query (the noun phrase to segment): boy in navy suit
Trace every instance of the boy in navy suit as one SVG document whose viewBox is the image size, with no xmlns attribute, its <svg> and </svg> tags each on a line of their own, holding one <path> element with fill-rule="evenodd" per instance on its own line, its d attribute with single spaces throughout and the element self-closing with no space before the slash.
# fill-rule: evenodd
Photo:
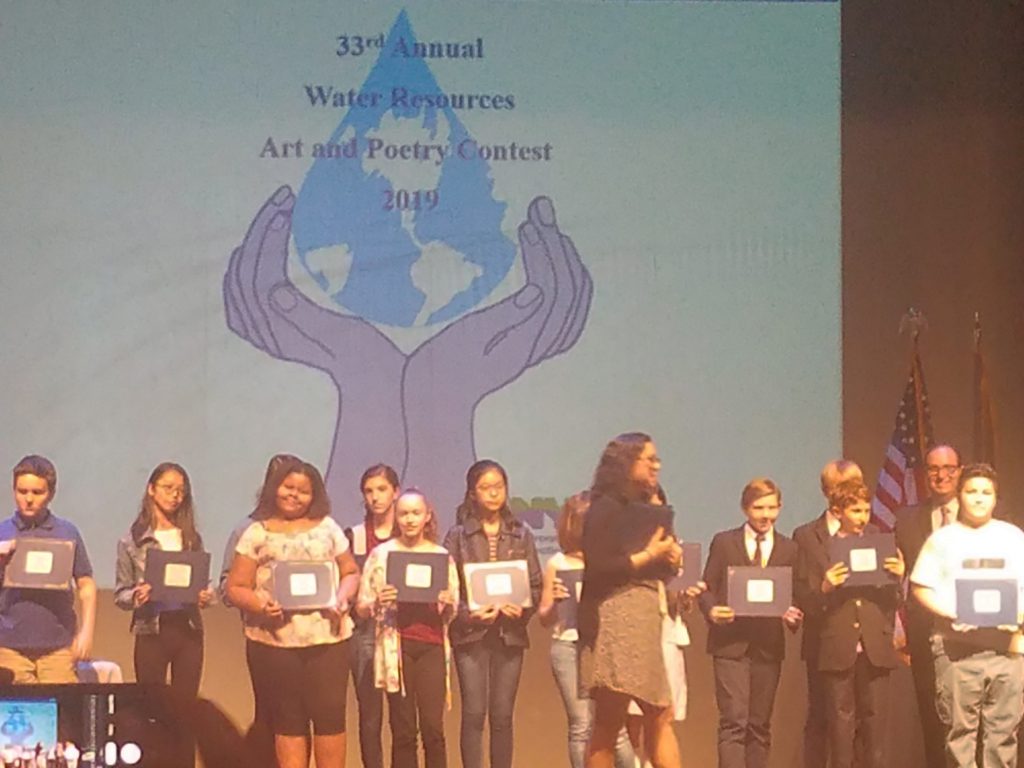
<svg viewBox="0 0 1024 768">
<path fill-rule="evenodd" d="M 727 605 L 727 575 L 729 566 L 796 566 L 797 550 L 795 543 L 775 530 L 775 523 L 781 508 L 781 490 L 769 478 L 755 478 L 743 489 L 741 505 L 747 520 L 741 527 L 717 533 L 711 544 L 703 578 L 708 590 L 700 596 L 700 606 L 709 624 L 707 649 L 713 660 L 717 704 L 720 714 L 718 733 L 718 763 L 721 768 L 767 768 L 771 742 L 770 722 L 785 650 L 784 624 L 794 631 L 800 624 L 803 613 L 791 605 L 782 618 L 736 617 L 734 610 Z"/>
<path fill-rule="evenodd" d="M 895 614 L 899 600 L 899 584 L 905 569 L 902 555 L 886 558 L 882 567 L 894 577 L 890 585 L 843 587 L 851 572 L 845 563 L 830 563 L 826 547 L 801 548 L 798 578 L 804 609 L 821 624 L 818 669 L 822 677 L 832 768 L 853 768 L 855 733 L 863 739 L 860 768 L 885 768 L 884 745 L 885 706 L 889 690 L 889 673 L 899 664 L 893 641 Z M 871 514 L 870 491 L 861 480 L 850 480 L 835 487 L 829 497 L 830 512 L 841 522 L 835 538 L 858 537 L 878 530 L 869 523 Z"/>
<path fill-rule="evenodd" d="M 805 664 L 807 679 L 807 711 L 804 730 L 803 757 L 804 768 L 825 768 L 828 760 L 828 744 L 826 712 L 822 676 L 818 668 L 818 654 L 821 630 L 821 617 L 813 612 L 806 611 L 806 598 L 802 583 L 798 579 L 794 585 L 794 594 L 797 605 L 805 610 L 805 617 L 801 637 L 801 656 Z M 829 539 L 838 531 L 841 523 L 829 508 L 828 499 L 834 488 L 841 483 L 850 480 L 863 480 L 862 470 L 855 462 L 845 459 L 832 460 L 824 466 L 820 474 L 820 487 L 825 500 L 825 511 L 814 519 L 795 528 L 792 537 L 803 555 L 804 549 L 818 552 L 824 558 Z M 812 589 L 816 594 L 820 585 L 814 585 Z"/>
</svg>

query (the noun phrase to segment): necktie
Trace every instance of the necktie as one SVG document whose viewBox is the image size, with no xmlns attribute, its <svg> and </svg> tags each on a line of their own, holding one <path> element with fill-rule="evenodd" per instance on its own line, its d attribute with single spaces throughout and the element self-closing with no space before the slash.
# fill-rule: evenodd
<svg viewBox="0 0 1024 768">
<path fill-rule="evenodd" d="M 763 558 L 762 543 L 766 536 L 762 533 L 757 533 L 755 536 L 755 546 L 754 555 L 751 563 L 757 567 L 763 567 Z"/>
<path fill-rule="evenodd" d="M 940 527 L 944 527 L 950 524 L 950 509 L 946 506 L 941 506 L 941 523 Z"/>
</svg>

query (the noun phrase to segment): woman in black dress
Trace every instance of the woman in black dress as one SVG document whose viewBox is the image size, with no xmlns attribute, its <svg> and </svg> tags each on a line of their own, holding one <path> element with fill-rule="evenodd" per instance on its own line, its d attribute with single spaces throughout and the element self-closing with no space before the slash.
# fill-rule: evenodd
<svg viewBox="0 0 1024 768">
<path fill-rule="evenodd" d="M 606 446 L 595 473 L 591 494 L 591 507 L 585 519 L 583 542 L 585 568 L 579 620 L 581 688 L 596 701 L 592 736 L 587 756 L 586 768 L 613 768 L 616 738 L 624 725 L 630 700 L 636 700 L 642 710 L 647 753 L 656 768 L 680 768 L 679 752 L 672 726 L 671 696 L 661 650 L 662 620 L 658 581 L 673 574 L 680 563 L 681 548 L 664 525 L 656 528 L 645 543 L 631 543 L 629 532 L 636 529 L 657 486 L 660 463 L 652 438 L 644 433 L 627 433 L 617 437 Z"/>
</svg>

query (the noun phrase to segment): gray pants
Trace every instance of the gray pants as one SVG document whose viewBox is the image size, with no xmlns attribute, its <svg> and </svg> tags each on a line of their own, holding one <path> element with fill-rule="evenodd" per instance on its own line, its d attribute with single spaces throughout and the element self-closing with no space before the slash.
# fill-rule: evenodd
<svg viewBox="0 0 1024 768">
<path fill-rule="evenodd" d="M 979 726 L 983 731 L 982 755 L 984 768 L 1014 768 L 1017 764 L 1017 729 L 1024 713 L 1024 659 L 1019 655 L 986 650 L 959 649 L 944 643 L 942 637 L 935 635 L 931 641 L 935 663 L 938 715 L 947 730 L 946 747 L 946 761 L 949 768 L 974 768 Z"/>
</svg>

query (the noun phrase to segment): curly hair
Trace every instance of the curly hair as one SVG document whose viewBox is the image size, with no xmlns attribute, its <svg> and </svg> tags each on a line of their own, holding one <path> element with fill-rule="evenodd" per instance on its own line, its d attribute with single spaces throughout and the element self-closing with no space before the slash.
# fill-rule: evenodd
<svg viewBox="0 0 1024 768">
<path fill-rule="evenodd" d="M 608 443 L 603 451 L 594 474 L 591 490 L 591 499 L 604 495 L 610 495 L 625 499 L 647 499 L 650 494 L 650 489 L 640 488 L 632 478 L 632 469 L 647 444 L 653 441 L 648 434 L 640 432 L 622 433 Z"/>
<path fill-rule="evenodd" d="M 277 511 L 277 491 L 290 474 L 299 474 L 309 478 L 312 487 L 313 497 L 305 517 L 312 519 L 321 519 L 330 515 L 331 506 L 321 473 L 316 467 L 295 457 L 281 458 L 271 470 L 261 490 L 257 505 L 251 516 L 254 520 L 266 520 L 275 516 Z"/>
</svg>

